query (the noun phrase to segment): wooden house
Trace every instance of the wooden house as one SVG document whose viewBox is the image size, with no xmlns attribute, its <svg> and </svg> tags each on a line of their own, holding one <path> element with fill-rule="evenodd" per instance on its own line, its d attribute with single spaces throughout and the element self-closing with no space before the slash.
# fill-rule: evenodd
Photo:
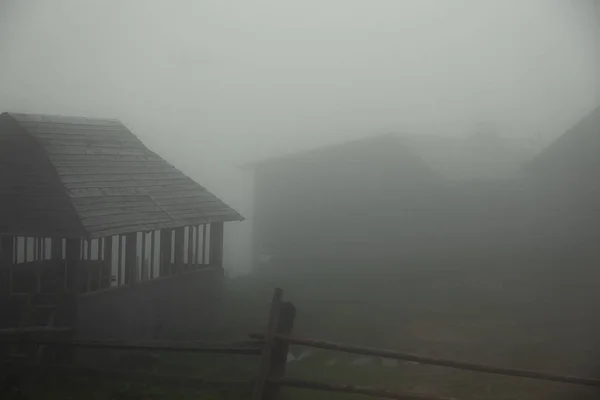
<svg viewBox="0 0 600 400">
<path fill-rule="evenodd" d="M 148 336 L 153 328 L 185 322 L 186 316 L 174 308 L 189 309 L 189 302 L 201 308 L 199 293 L 222 278 L 223 232 L 225 222 L 243 220 L 242 216 L 148 148 L 118 120 L 7 113 L 0 114 L 0 296 L 3 315 L 0 323 L 6 328 L 27 324 L 44 325 L 48 315 L 24 323 L 18 299 L 46 299 L 55 295 L 68 297 L 72 310 L 70 320 L 62 321 L 83 335 L 119 338 L 126 331 Z"/>
<path fill-rule="evenodd" d="M 481 144 L 464 143 L 459 139 L 387 135 L 383 135 L 245 165 L 254 173 L 254 243 L 256 264 L 280 259 L 287 263 L 297 260 L 341 260 L 345 263 L 404 259 L 416 255 L 447 257 L 453 253 L 485 253 L 502 242 L 505 248 L 514 244 L 509 233 L 526 225 L 522 185 L 509 179 L 511 172 L 505 163 L 495 163 L 494 157 L 511 157 L 501 151 L 493 157 L 481 157 Z"/>
</svg>

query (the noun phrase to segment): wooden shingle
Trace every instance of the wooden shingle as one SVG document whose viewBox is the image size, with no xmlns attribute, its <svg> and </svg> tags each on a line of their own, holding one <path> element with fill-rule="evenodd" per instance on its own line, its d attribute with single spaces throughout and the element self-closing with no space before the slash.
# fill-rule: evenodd
<svg viewBox="0 0 600 400">
<path fill-rule="evenodd" d="M 215 222 L 242 220 L 242 216 L 207 190 L 150 150 L 118 120 L 98 119 L 26 114 L 4 113 L 0 115 L 0 234 L 79 238 L 92 238 L 125 233 L 186 226 Z"/>
</svg>

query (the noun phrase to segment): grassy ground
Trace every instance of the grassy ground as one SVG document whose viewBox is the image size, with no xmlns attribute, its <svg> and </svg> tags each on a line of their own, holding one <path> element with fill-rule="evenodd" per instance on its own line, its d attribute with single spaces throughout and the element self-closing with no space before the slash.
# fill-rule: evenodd
<svg viewBox="0 0 600 400">
<path fill-rule="evenodd" d="M 545 272 L 510 269 L 484 271 L 466 268 L 459 271 L 413 268 L 402 269 L 352 267 L 345 265 L 337 268 L 278 270 L 237 278 L 228 282 L 225 311 L 219 324 L 202 334 L 201 340 L 218 341 L 246 339 L 247 333 L 264 330 L 271 296 L 275 287 L 283 287 L 285 298 L 294 302 L 298 310 L 294 335 L 408 351 L 434 356 L 575 375 L 592 375 L 598 370 L 596 315 L 593 280 L 590 276 L 570 277 L 571 283 L 559 272 Z M 288 364 L 288 376 L 322 381 L 372 385 L 466 399 L 596 399 L 600 393 L 567 385 L 553 384 L 524 379 L 508 378 L 405 363 L 388 368 L 378 359 L 363 367 L 351 365 L 353 357 L 323 352 L 314 352 L 310 358 Z M 82 381 L 71 384 L 52 382 L 37 386 L 40 391 L 31 398 L 143 399 L 190 398 L 213 399 L 248 399 L 248 393 L 237 391 L 208 391 L 198 392 L 153 386 Z M 164 368 L 182 371 L 204 378 L 244 380 L 252 378 L 258 367 L 256 357 L 164 356 Z M 354 397 L 287 389 L 284 394 L 288 400 L 350 399 Z M 296 357 L 303 349 L 292 348 Z M 567 294 L 560 291 L 566 287 L 571 287 Z"/>
</svg>

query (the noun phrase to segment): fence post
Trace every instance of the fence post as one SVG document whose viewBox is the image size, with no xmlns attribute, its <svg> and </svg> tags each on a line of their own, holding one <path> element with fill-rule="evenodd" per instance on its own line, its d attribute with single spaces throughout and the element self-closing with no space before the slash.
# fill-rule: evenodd
<svg viewBox="0 0 600 400">
<path fill-rule="evenodd" d="M 289 351 L 289 342 L 286 340 L 281 340 L 275 339 L 272 349 L 271 358 L 271 366 L 268 380 L 272 379 L 277 380 L 284 378 L 287 362 L 287 358 Z M 280 335 L 291 335 L 296 314 L 296 307 L 290 302 L 284 302 L 281 307 L 278 328 L 276 333 Z M 279 398 L 280 386 L 268 381 L 264 391 L 263 400 L 275 400 Z"/>
<path fill-rule="evenodd" d="M 276 288 L 272 299 L 267 330 L 265 333 L 260 365 L 259 369 L 259 373 L 256 380 L 253 392 L 252 400 L 264 400 L 265 391 L 271 370 L 272 348 L 273 350 L 274 338 L 279 325 L 279 321 L 282 305 L 283 290 Z"/>
</svg>

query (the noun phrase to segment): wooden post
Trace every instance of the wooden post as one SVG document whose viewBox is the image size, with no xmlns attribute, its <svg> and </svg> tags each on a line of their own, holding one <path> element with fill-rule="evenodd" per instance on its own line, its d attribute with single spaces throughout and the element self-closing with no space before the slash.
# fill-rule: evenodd
<svg viewBox="0 0 600 400">
<path fill-rule="evenodd" d="M 12 279 L 14 251 L 14 242 L 15 238 L 11 236 L 0 236 L 0 294 L 12 294 Z"/>
<path fill-rule="evenodd" d="M 80 290 L 79 269 L 79 265 L 81 249 L 81 240 L 77 239 L 66 239 L 66 276 L 66 284 L 65 286 L 68 292 L 77 294 Z"/>
<path fill-rule="evenodd" d="M 187 242 L 188 246 L 187 251 L 187 270 L 191 270 L 193 266 L 194 248 L 194 226 L 189 226 L 188 229 L 188 238 Z"/>
<path fill-rule="evenodd" d="M 207 258 L 208 249 L 207 244 L 208 243 L 207 236 L 207 224 L 203 224 L 202 227 L 202 236 L 201 245 L 202 249 L 201 254 L 201 260 L 200 264 L 206 264 L 210 261 Z"/>
<path fill-rule="evenodd" d="M 149 274 L 148 279 L 153 279 L 154 277 L 155 266 L 156 262 L 155 257 L 155 247 L 156 241 L 155 230 L 150 231 L 150 247 L 149 268 Z"/>
<path fill-rule="evenodd" d="M 110 287 L 112 284 L 113 257 L 113 236 L 109 236 L 104 238 L 103 253 L 104 253 L 103 258 L 103 263 L 104 263 L 103 267 L 105 271 L 106 276 L 102 285 L 102 287 Z"/>
<path fill-rule="evenodd" d="M 125 235 L 126 239 L 126 243 L 125 266 L 125 284 L 131 284 L 135 283 L 136 279 L 137 261 L 137 233 L 129 233 Z"/>
<path fill-rule="evenodd" d="M 140 275 L 140 280 L 143 281 L 147 280 L 147 266 L 145 260 L 146 262 L 146 251 L 147 233 L 142 231 L 141 236 L 141 254 Z"/>
<path fill-rule="evenodd" d="M 159 276 L 163 277 L 168 275 L 171 271 L 172 240 L 172 229 L 161 229 L 160 232 L 160 248 L 159 263 L 160 261 L 159 270 Z"/>
<path fill-rule="evenodd" d="M 209 255 L 210 259 L 210 265 L 221 267 L 223 266 L 223 248 L 224 226 L 223 222 L 215 222 L 210 224 L 210 251 Z"/>
<path fill-rule="evenodd" d="M 177 274 L 182 272 L 184 268 L 184 252 L 185 248 L 184 246 L 185 230 L 184 226 L 176 229 L 175 228 L 174 248 L 174 257 L 175 273 Z"/>
<path fill-rule="evenodd" d="M 269 319 L 267 330 L 265 334 L 261 358 L 261 363 L 259 369 L 259 373 L 255 383 L 252 400 L 265 400 L 265 391 L 271 371 L 271 364 L 273 355 L 274 337 L 277 332 L 279 325 L 280 316 L 282 307 L 283 290 L 276 288 L 271 304 Z"/>
<path fill-rule="evenodd" d="M 23 263 L 27 263 L 29 261 L 28 256 L 29 251 L 28 246 L 29 239 L 28 237 L 24 237 L 24 246 L 23 244 L 24 252 L 24 256 Z"/>
<path fill-rule="evenodd" d="M 51 237 L 51 259 L 54 260 L 62 260 L 63 258 L 63 245 L 62 238 L 53 237 L 52 239 Z"/>
<path fill-rule="evenodd" d="M 271 360 L 271 367 L 268 379 L 279 380 L 284 378 L 287 362 L 287 358 L 289 351 L 289 342 L 284 340 L 276 340 L 272 347 Z M 290 302 L 284 302 L 281 307 L 279 321 L 277 330 L 277 334 L 289 336 L 292 332 L 296 314 L 296 307 Z M 267 381 L 263 396 L 263 400 L 277 400 L 280 396 L 280 386 Z"/>
<path fill-rule="evenodd" d="M 121 235 L 117 235 L 118 241 L 118 251 L 117 272 L 117 277 L 116 281 L 118 286 L 122 285 L 124 280 L 123 277 L 123 248 L 124 250 L 123 242 L 123 236 Z"/>
</svg>

